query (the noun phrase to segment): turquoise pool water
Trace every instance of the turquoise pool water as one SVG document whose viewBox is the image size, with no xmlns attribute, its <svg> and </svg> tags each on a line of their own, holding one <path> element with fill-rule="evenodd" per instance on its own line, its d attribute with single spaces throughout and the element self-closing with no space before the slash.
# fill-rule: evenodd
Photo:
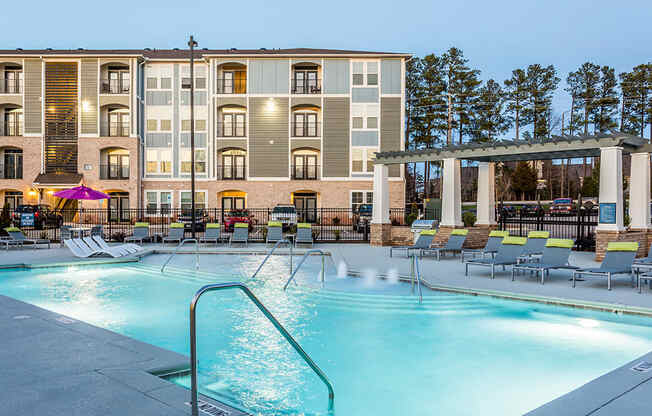
<svg viewBox="0 0 652 416">
<path fill-rule="evenodd" d="M 0 272 L 0 293 L 187 355 L 189 350 L 188 329 L 188 306 L 194 292 L 205 283 L 244 280 L 327 374 L 335 386 L 336 415 L 520 415 L 652 349 L 652 325 L 649 319 L 628 317 L 521 302 L 426 291 L 422 306 L 410 294 L 409 285 L 355 278 L 337 279 L 334 267 L 329 265 L 324 289 L 318 284 L 319 258 L 312 258 L 299 274 L 299 284 L 284 292 L 280 289 L 287 278 L 287 258 L 274 257 L 254 282 L 248 279 L 262 258 L 258 256 L 202 256 L 202 273 L 192 272 L 192 256 L 183 256 L 163 275 L 157 270 L 164 256 L 151 256 L 142 264 L 63 268 Z M 267 320 L 238 292 L 222 292 L 202 297 L 198 313 L 200 386 L 205 394 L 252 412 L 265 415 L 326 414 L 327 390 Z M 174 381 L 187 384 L 183 378 Z"/>
</svg>

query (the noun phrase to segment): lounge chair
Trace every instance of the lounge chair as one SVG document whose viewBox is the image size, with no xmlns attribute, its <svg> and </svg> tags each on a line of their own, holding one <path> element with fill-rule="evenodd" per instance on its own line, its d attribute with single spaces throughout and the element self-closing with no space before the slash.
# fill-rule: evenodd
<svg viewBox="0 0 652 416">
<path fill-rule="evenodd" d="M 633 264 L 638 248 L 638 242 L 609 242 L 607 248 L 607 252 L 600 266 L 596 268 L 586 268 L 573 271 L 572 280 L 572 287 L 576 287 L 576 276 L 592 276 L 607 277 L 608 290 L 611 290 L 611 276 L 617 274 L 631 274 Z"/>
<path fill-rule="evenodd" d="M 312 233 L 312 227 L 310 223 L 297 223 L 297 231 L 295 239 L 295 248 L 299 244 L 308 244 L 312 247 L 314 243 Z"/>
<path fill-rule="evenodd" d="M 394 256 L 393 255 L 393 251 L 400 251 L 404 250 L 408 258 L 410 254 L 410 250 L 414 250 L 429 249 L 436 234 L 436 230 L 422 230 L 417 239 L 412 246 L 394 246 L 390 247 L 390 257 Z"/>
<path fill-rule="evenodd" d="M 31 239 L 27 238 L 19 228 L 15 227 L 9 227 L 4 229 L 9 235 L 11 240 L 13 240 L 23 246 L 26 244 L 31 244 L 35 247 L 39 244 L 47 244 L 49 249 L 51 243 L 49 239 Z"/>
<path fill-rule="evenodd" d="M 633 261 L 632 268 L 637 275 L 637 276 L 643 272 L 649 272 L 652 268 L 652 246 L 651 244 L 648 252 L 647 257 L 641 258 L 637 258 Z"/>
<path fill-rule="evenodd" d="M 102 250 L 94 250 L 87 246 L 80 238 L 75 238 L 71 239 L 64 240 L 64 243 L 76 257 L 86 258 L 91 257 L 102 255 L 107 255 L 113 257 L 121 257 L 120 255 Z"/>
<path fill-rule="evenodd" d="M 442 254 L 451 253 L 461 253 L 463 245 L 467 237 L 468 233 L 468 229 L 456 229 L 452 231 L 452 232 L 444 247 L 436 248 L 428 248 L 420 250 L 420 256 L 432 254 L 436 255 L 438 261 L 440 260 Z"/>
<path fill-rule="evenodd" d="M 91 250 L 99 252 L 104 252 L 109 253 L 115 257 L 120 257 L 132 254 L 131 252 L 123 248 L 117 246 L 115 247 L 110 247 L 104 248 L 99 245 L 93 238 L 89 236 L 90 237 L 83 237 L 82 240 Z"/>
<path fill-rule="evenodd" d="M 149 234 L 149 223 L 145 222 L 137 222 L 134 224 L 133 235 L 125 238 L 123 242 L 137 242 L 142 245 L 146 241 L 151 241 L 152 237 Z"/>
<path fill-rule="evenodd" d="M 547 239 L 540 261 L 536 262 L 532 262 L 520 263 L 512 267 L 512 281 L 514 281 L 516 272 L 521 271 L 533 271 L 541 274 L 541 284 L 544 284 L 544 279 L 551 269 L 577 269 L 578 267 L 569 264 L 569 258 L 574 242 L 572 239 Z"/>
<path fill-rule="evenodd" d="M 267 225 L 266 246 L 271 243 L 275 243 L 283 239 L 283 231 L 281 222 L 273 221 L 269 221 Z"/>
<path fill-rule="evenodd" d="M 163 244 L 170 242 L 176 242 L 180 243 L 184 239 L 185 233 L 185 227 L 183 223 L 171 223 L 169 229 L 168 235 L 162 238 Z"/>
<path fill-rule="evenodd" d="M 480 249 L 463 249 L 461 252 L 461 261 L 464 262 L 466 255 L 471 255 L 472 258 L 474 258 L 478 255 L 483 258 L 488 254 L 493 258 L 501 244 L 504 237 L 509 237 L 509 231 L 504 231 L 494 230 L 489 233 L 488 239 L 484 248 Z"/>
<path fill-rule="evenodd" d="M 502 266 L 504 271 L 506 265 L 516 265 L 518 257 L 521 255 L 523 248 L 527 240 L 525 237 L 504 237 L 502 242 L 494 258 L 488 258 L 474 259 L 465 261 L 465 276 L 468 276 L 469 265 L 476 265 L 480 266 L 491 267 L 491 278 L 493 279 L 495 275 L 495 266 Z"/>
<path fill-rule="evenodd" d="M 60 244 L 62 248 L 64 245 L 63 241 L 67 239 L 69 239 L 73 238 L 71 228 L 72 227 L 63 225 L 60 228 Z"/>
<path fill-rule="evenodd" d="M 132 254 L 137 253 L 143 251 L 142 247 L 136 244 L 130 243 L 123 244 L 119 244 L 114 246 L 110 246 L 104 239 L 99 236 L 92 236 L 91 238 L 103 249 L 117 248 L 121 248 L 126 250 Z"/>
<path fill-rule="evenodd" d="M 544 249 L 546 246 L 546 242 L 549 237 L 550 233 L 547 231 L 530 231 L 527 237 L 527 241 L 523 249 L 522 255 L 520 260 L 529 260 L 533 256 L 542 254 Z"/>
<path fill-rule="evenodd" d="M 249 227 L 249 223 L 243 223 L 239 222 L 234 224 L 234 231 L 231 236 L 229 242 L 229 248 L 234 243 L 245 244 L 248 248 Z"/>
<path fill-rule="evenodd" d="M 221 225 L 218 223 L 206 223 L 206 229 L 205 234 L 199 239 L 199 243 L 206 243 L 213 242 L 217 244 L 222 241 L 221 232 Z"/>
</svg>

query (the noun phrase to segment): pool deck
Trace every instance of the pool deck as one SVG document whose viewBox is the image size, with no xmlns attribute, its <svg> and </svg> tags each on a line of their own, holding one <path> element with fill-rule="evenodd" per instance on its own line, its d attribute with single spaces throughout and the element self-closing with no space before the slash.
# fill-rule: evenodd
<svg viewBox="0 0 652 416">
<path fill-rule="evenodd" d="M 189 415 L 189 391 L 151 374 L 163 370 L 188 367 L 187 357 L 0 295 L 0 328 L 3 338 L 0 348 L 0 361 L 2 414 L 23 415 Z M 488 268 L 471 268 L 470 278 L 464 277 L 464 265 L 457 259 L 436 260 L 425 259 L 421 263 L 423 279 L 430 288 L 473 294 L 503 297 L 623 312 L 652 315 L 652 291 L 644 289 L 642 295 L 632 288 L 628 277 L 615 278 L 612 291 L 607 291 L 605 279 L 590 279 L 572 289 L 568 272 L 552 272 L 545 285 L 527 275 L 519 275 L 516 282 L 511 282 L 511 273 L 497 270 L 495 279 L 490 279 Z M 652 362 L 651 352 L 580 387 L 530 412 L 527 416 L 630 415 L 649 414 L 652 404 L 652 372 L 637 372 L 631 368 L 642 361 Z M 359 244 L 329 244 L 315 247 L 329 252 L 336 266 L 343 260 L 351 273 L 375 273 L 382 277 L 394 268 L 403 278 L 409 274 L 409 261 L 403 257 L 388 258 L 389 249 Z M 62 248 L 44 249 L 0 250 L 0 265 L 29 265 L 39 267 L 54 263 L 108 262 L 112 259 L 81 261 Z M 202 248 L 201 252 L 266 253 L 263 245 L 253 244 L 248 248 Z M 595 265 L 591 253 L 572 253 L 571 262 L 579 266 Z M 150 246 L 158 252 L 169 252 L 173 247 Z"/>
</svg>

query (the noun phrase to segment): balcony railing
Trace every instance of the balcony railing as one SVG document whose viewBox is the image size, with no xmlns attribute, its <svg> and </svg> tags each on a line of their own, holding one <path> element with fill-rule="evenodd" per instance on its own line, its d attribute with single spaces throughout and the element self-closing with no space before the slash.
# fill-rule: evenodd
<svg viewBox="0 0 652 416">
<path fill-rule="evenodd" d="M 112 122 L 109 126 L 109 137 L 128 137 L 129 135 L 129 125 L 128 123 L 116 122 Z"/>
<path fill-rule="evenodd" d="M 18 122 L 6 122 L 4 128 L 4 136 L 22 136 L 23 134 L 23 124 Z"/>
<path fill-rule="evenodd" d="M 3 79 L 0 83 L 0 93 L 9 94 L 21 94 L 23 91 L 23 79 Z"/>
<path fill-rule="evenodd" d="M 218 94 L 245 94 L 246 92 L 247 81 L 246 78 L 230 79 L 225 79 L 217 79 L 216 92 Z"/>
<path fill-rule="evenodd" d="M 291 165 L 291 180 L 318 180 L 320 175 L 319 176 L 320 166 L 318 165 L 301 164 L 303 165 Z"/>
<path fill-rule="evenodd" d="M 292 121 L 292 129 L 291 131 L 292 137 L 320 137 L 321 133 L 320 128 L 320 122 L 300 122 Z"/>
<path fill-rule="evenodd" d="M 216 174 L 218 180 L 246 180 L 246 168 L 245 164 L 238 164 L 236 165 L 218 165 Z"/>
<path fill-rule="evenodd" d="M 105 180 L 125 180 L 129 179 L 129 172 L 130 168 L 128 165 L 108 164 L 100 164 L 100 179 Z"/>
<path fill-rule="evenodd" d="M 128 94 L 130 90 L 130 83 L 128 80 L 118 79 L 103 79 L 101 82 L 101 94 Z"/>
<path fill-rule="evenodd" d="M 217 123 L 216 133 L 217 137 L 246 137 L 246 123 L 244 122 L 227 123 L 221 122 Z"/>
<path fill-rule="evenodd" d="M 292 86 L 291 90 L 292 94 L 321 94 L 321 79 L 303 79 L 305 80 L 292 79 Z"/>
</svg>

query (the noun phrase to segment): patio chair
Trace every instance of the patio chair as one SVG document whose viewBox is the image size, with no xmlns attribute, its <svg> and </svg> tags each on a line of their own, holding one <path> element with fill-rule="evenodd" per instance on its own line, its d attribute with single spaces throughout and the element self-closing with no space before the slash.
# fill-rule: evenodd
<svg viewBox="0 0 652 416">
<path fill-rule="evenodd" d="M 546 242 L 549 237 L 550 233 L 547 231 L 530 231 L 527 236 L 527 241 L 523 249 L 522 253 L 521 258 L 527 260 L 533 256 L 542 254 L 544 249 L 546 246 Z"/>
<path fill-rule="evenodd" d="M 185 233 L 185 227 L 183 223 L 171 223 L 169 229 L 168 235 L 162 238 L 163 245 L 169 242 L 176 242 L 180 243 L 184 239 Z"/>
<path fill-rule="evenodd" d="M 34 248 L 39 244 L 47 244 L 49 249 L 51 243 L 49 239 L 31 239 L 27 238 L 24 234 L 19 228 L 15 227 L 9 227 L 4 229 L 9 235 L 11 240 L 18 242 L 22 247 L 26 244 L 32 244 Z"/>
<path fill-rule="evenodd" d="M 607 288 L 611 291 L 611 281 L 612 275 L 619 274 L 630 274 L 631 277 L 633 263 L 638 249 L 638 242 L 609 242 L 607 248 L 606 254 L 600 266 L 596 268 L 586 268 L 573 271 L 572 280 L 572 287 L 576 287 L 576 276 L 592 276 L 607 277 Z"/>
<path fill-rule="evenodd" d="M 133 235 L 125 238 L 123 242 L 137 242 L 141 244 L 146 241 L 151 241 L 152 237 L 149 234 L 149 223 L 145 222 L 137 222 L 134 224 Z"/>
<path fill-rule="evenodd" d="M 474 259 L 465 261 L 465 276 L 468 276 L 469 265 L 476 265 L 480 266 L 491 267 L 491 278 L 494 279 L 495 275 L 495 266 L 502 266 L 504 271 L 506 265 L 516 265 L 518 257 L 521 255 L 523 248 L 527 240 L 525 237 L 504 237 L 502 242 L 494 258 L 488 258 Z"/>
<path fill-rule="evenodd" d="M 231 247 L 233 243 L 237 243 L 244 244 L 248 247 L 249 228 L 249 224 L 240 222 L 234 224 L 234 231 L 231 236 L 229 242 L 229 247 Z"/>
<path fill-rule="evenodd" d="M 312 247 L 314 243 L 312 233 L 312 227 L 310 223 L 297 223 L 297 231 L 295 239 L 295 248 L 300 244 L 308 244 Z"/>
<path fill-rule="evenodd" d="M 394 246 L 390 247 L 390 259 L 393 255 L 393 251 L 400 251 L 404 250 L 408 258 L 410 254 L 410 250 L 415 250 L 428 249 L 432 243 L 436 234 L 436 230 L 422 230 L 417 239 L 412 246 Z"/>
<path fill-rule="evenodd" d="M 64 245 L 63 241 L 67 239 L 71 239 L 73 237 L 72 235 L 71 228 L 70 226 L 62 225 L 60 228 L 60 246 L 63 247 Z"/>
<path fill-rule="evenodd" d="M 642 272 L 649 272 L 652 268 L 652 245 L 650 245 L 650 248 L 646 257 L 641 258 L 637 258 L 633 261 L 632 268 L 638 277 Z"/>
<path fill-rule="evenodd" d="M 283 240 L 282 223 L 277 221 L 269 221 L 267 225 L 266 247 L 271 243 L 275 243 L 281 240 Z"/>
<path fill-rule="evenodd" d="M 434 248 L 428 248 L 420 250 L 420 256 L 423 256 L 431 254 L 436 255 L 438 262 L 441 258 L 441 255 L 447 253 L 461 253 L 463 245 L 467 237 L 468 233 L 468 229 L 456 229 L 452 231 L 452 232 L 444 247 Z"/>
<path fill-rule="evenodd" d="M 520 263 L 512 267 L 512 281 L 515 281 L 515 274 L 519 271 L 533 271 L 541 274 L 541 284 L 544 284 L 545 276 L 549 275 L 549 271 L 553 269 L 577 269 L 578 267 L 569 264 L 569 258 L 574 242 L 572 239 L 547 239 L 541 258 L 538 262 L 532 262 Z"/>
<path fill-rule="evenodd" d="M 464 262 L 466 255 L 470 254 L 473 259 L 478 255 L 483 258 L 488 254 L 493 258 L 495 254 L 500 246 L 504 237 L 509 237 L 509 231 L 504 231 L 494 230 L 490 231 L 488 239 L 486 244 L 484 248 L 480 249 L 463 249 L 461 252 L 461 261 Z"/>
<path fill-rule="evenodd" d="M 141 246 L 132 243 L 120 244 L 114 246 L 110 246 L 102 237 L 98 236 L 92 236 L 91 238 L 103 249 L 122 248 L 128 251 L 129 253 L 134 254 L 140 252 L 144 250 Z"/>
<path fill-rule="evenodd" d="M 221 225 L 218 223 L 206 223 L 206 229 L 205 234 L 199 239 L 199 243 L 206 243 L 213 242 L 217 244 L 222 241 L 221 230 Z"/>
<path fill-rule="evenodd" d="M 131 252 L 125 249 L 118 246 L 114 247 L 109 246 L 105 248 L 101 247 L 92 237 L 88 236 L 89 237 L 83 237 L 82 240 L 90 249 L 95 251 L 102 252 L 110 253 L 112 255 L 116 257 L 120 257 L 132 254 Z"/>
</svg>

